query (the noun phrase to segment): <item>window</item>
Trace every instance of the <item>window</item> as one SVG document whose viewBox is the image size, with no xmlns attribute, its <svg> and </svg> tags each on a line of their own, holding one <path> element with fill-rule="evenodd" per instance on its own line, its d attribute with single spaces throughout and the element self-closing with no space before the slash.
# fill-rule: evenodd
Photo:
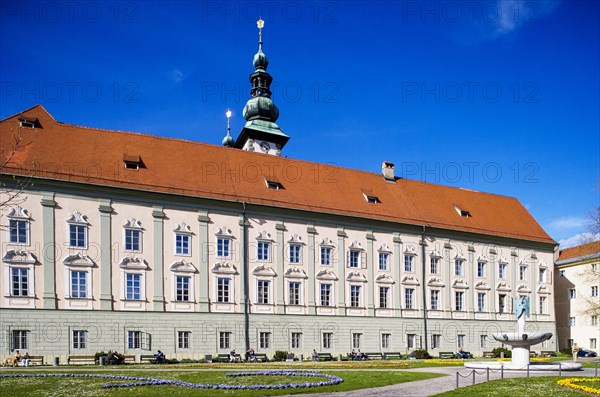
<svg viewBox="0 0 600 397">
<path fill-rule="evenodd" d="M 404 258 L 404 268 L 405 272 L 414 272 L 414 259 L 415 259 L 414 255 L 405 255 Z"/>
<path fill-rule="evenodd" d="M 323 333 L 322 336 L 322 347 L 325 349 L 331 349 L 333 345 L 333 333 Z"/>
<path fill-rule="evenodd" d="M 141 347 L 141 331 L 128 331 L 128 348 L 131 349 L 140 349 Z"/>
<path fill-rule="evenodd" d="M 488 346 L 488 336 L 486 335 L 480 335 L 480 348 L 487 348 Z"/>
<path fill-rule="evenodd" d="M 388 308 L 389 306 L 389 296 L 390 288 L 388 287 L 379 287 L 379 308 Z"/>
<path fill-rule="evenodd" d="M 367 202 L 371 204 L 376 204 L 380 202 L 381 201 L 377 198 L 379 197 L 373 196 L 365 195 Z"/>
<path fill-rule="evenodd" d="M 268 181 L 267 179 L 266 184 L 268 189 L 277 190 L 283 189 L 283 187 L 281 183 L 274 181 Z"/>
<path fill-rule="evenodd" d="M 415 342 L 416 340 L 416 335 L 414 334 L 407 334 L 407 349 L 414 349 L 416 346 Z"/>
<path fill-rule="evenodd" d="M 363 333 L 353 333 L 352 336 L 352 348 L 355 349 L 359 349 L 361 348 L 362 334 Z"/>
<path fill-rule="evenodd" d="M 257 303 L 260 304 L 269 304 L 269 293 L 270 281 L 262 280 L 258 280 L 257 283 Z"/>
<path fill-rule="evenodd" d="M 539 283 L 547 283 L 547 269 L 543 268 L 544 269 L 539 269 Z"/>
<path fill-rule="evenodd" d="M 591 349 L 596 349 L 597 345 L 597 339 L 595 338 L 590 338 L 589 342 L 590 348 Z"/>
<path fill-rule="evenodd" d="M 231 332 L 219 332 L 219 348 L 222 349 L 229 349 L 231 346 L 230 341 L 231 343 Z"/>
<path fill-rule="evenodd" d="M 231 239 L 229 238 L 218 237 L 217 240 L 217 257 L 222 258 L 230 258 L 231 256 Z"/>
<path fill-rule="evenodd" d="M 593 272 L 596 272 L 598 268 L 598 264 L 596 263 L 592 264 L 591 263 L 591 268 Z"/>
<path fill-rule="evenodd" d="M 301 250 L 302 246 L 299 244 L 290 244 L 289 247 L 289 261 L 290 263 L 294 263 L 296 264 L 301 263 Z"/>
<path fill-rule="evenodd" d="M 301 348 L 301 344 L 302 334 L 303 333 L 293 332 L 291 334 L 291 348 L 294 349 L 299 349 Z"/>
<path fill-rule="evenodd" d="M 507 301 L 507 297 L 506 294 L 499 294 L 498 297 L 498 307 L 499 313 L 507 313 L 508 311 L 507 304 L 506 306 Z"/>
<path fill-rule="evenodd" d="M 464 260 L 460 259 L 456 259 L 458 260 L 455 260 L 455 276 L 461 276 L 461 278 L 464 274 Z"/>
<path fill-rule="evenodd" d="M 440 258 L 436 257 L 432 257 L 430 260 L 430 273 L 435 274 L 439 274 L 440 264 Z"/>
<path fill-rule="evenodd" d="M 569 318 L 569 325 L 570 327 L 574 327 L 576 323 L 576 318 L 572 316 L 570 317 Z"/>
<path fill-rule="evenodd" d="M 405 309 L 413 309 L 414 307 L 414 300 L 415 290 L 411 288 L 406 288 L 405 291 Z"/>
<path fill-rule="evenodd" d="M 258 241 L 257 244 L 257 259 L 260 261 L 270 261 L 270 249 L 271 243 L 266 241 Z"/>
<path fill-rule="evenodd" d="M 320 284 L 320 305 L 323 306 L 331 306 L 331 293 L 332 285 L 330 284 Z"/>
<path fill-rule="evenodd" d="M 361 301 L 360 303 L 361 293 L 361 286 L 354 285 L 350 285 L 350 307 L 360 307 Z"/>
<path fill-rule="evenodd" d="M 482 278 L 484 278 L 486 275 L 486 262 L 482 261 L 478 261 L 477 266 L 477 277 Z"/>
<path fill-rule="evenodd" d="M 389 349 L 391 346 L 391 334 L 387 333 L 383 333 L 382 335 L 381 333 L 381 348 L 384 349 Z"/>
<path fill-rule="evenodd" d="M 457 347 L 460 351 L 460 349 L 464 349 L 465 345 L 465 335 L 463 334 L 458 334 L 457 337 Z"/>
<path fill-rule="evenodd" d="M 565 277 L 565 270 L 560 270 L 560 275 L 561 277 Z"/>
<path fill-rule="evenodd" d="M 85 349 L 86 347 L 87 331 L 83 330 L 73 330 L 72 333 L 72 345 L 73 349 Z"/>
<path fill-rule="evenodd" d="M 300 305 L 301 299 L 300 300 L 301 287 L 301 283 L 299 282 L 290 282 L 289 285 L 289 305 Z"/>
<path fill-rule="evenodd" d="M 231 280 L 228 278 L 217 278 L 217 302 L 222 303 L 229 303 L 230 301 L 230 284 Z"/>
<path fill-rule="evenodd" d="M 141 230 L 137 229 L 125 229 L 125 251 L 130 251 L 137 252 L 141 251 Z"/>
<path fill-rule="evenodd" d="M 28 244 L 28 228 L 29 222 L 28 220 L 10 219 L 9 222 L 9 238 L 11 243 Z"/>
<path fill-rule="evenodd" d="M 379 255 L 379 270 L 382 271 L 387 271 L 389 268 L 389 253 L 380 252 Z"/>
<path fill-rule="evenodd" d="M 29 348 L 28 345 L 28 332 L 30 331 L 24 330 L 13 330 L 12 333 L 12 349 L 15 350 L 25 350 Z"/>
<path fill-rule="evenodd" d="M 332 263 L 332 253 L 333 249 L 330 247 L 321 247 L 321 256 L 320 261 L 321 265 L 331 265 Z"/>
<path fill-rule="evenodd" d="M 183 234 L 177 233 L 175 237 L 175 253 L 178 255 L 190 255 L 190 237 L 192 237 L 188 234 Z"/>
<path fill-rule="evenodd" d="M 597 297 L 598 295 L 598 286 L 592 286 L 591 289 L 591 296 L 593 297 Z"/>
<path fill-rule="evenodd" d="M 70 294 L 71 298 L 87 298 L 87 272 L 83 271 L 71 271 L 71 289 Z"/>
<path fill-rule="evenodd" d="M 431 345 L 433 349 L 436 349 L 440 347 L 441 339 L 441 335 L 439 334 L 432 334 L 431 337 Z"/>
<path fill-rule="evenodd" d="M 430 293 L 430 310 L 439 310 L 439 299 L 440 291 L 438 290 L 431 290 Z"/>
<path fill-rule="evenodd" d="M 477 292 L 477 310 L 478 312 L 482 312 L 486 311 L 486 293 Z"/>
<path fill-rule="evenodd" d="M 464 309 L 464 292 L 462 291 L 455 291 L 455 310 L 458 311 L 463 311 Z"/>
<path fill-rule="evenodd" d="M 349 251 L 348 267 L 352 268 L 356 268 L 360 267 L 360 251 L 352 250 Z"/>
<path fill-rule="evenodd" d="M 125 300 L 141 300 L 141 274 L 126 273 L 126 289 Z"/>
<path fill-rule="evenodd" d="M 519 268 L 519 280 L 523 281 L 526 280 L 526 276 L 527 266 L 525 265 L 520 265 Z"/>
<path fill-rule="evenodd" d="M 191 332 L 189 331 L 178 331 L 177 334 L 178 345 L 178 349 L 189 349 L 190 347 L 190 336 Z"/>
<path fill-rule="evenodd" d="M 262 349 L 269 349 L 270 347 L 270 341 L 271 333 L 269 332 L 260 332 L 259 335 L 259 348 Z"/>
<path fill-rule="evenodd" d="M 598 324 L 598 316 L 596 315 L 592 315 L 591 318 L 591 325 L 593 326 L 597 326 Z"/>
<path fill-rule="evenodd" d="M 69 243 L 70 247 L 82 248 L 86 247 L 87 243 L 87 237 L 86 239 L 87 231 L 87 225 L 77 224 L 69 224 Z"/>
<path fill-rule="evenodd" d="M 569 299 L 576 299 L 576 289 L 572 288 L 573 289 L 569 289 Z"/>
<path fill-rule="evenodd" d="M 539 298 L 539 314 L 548 314 L 547 301 L 547 297 L 542 296 L 540 297 Z"/>
<path fill-rule="evenodd" d="M 29 280 L 29 273 L 27 268 L 23 268 L 11 267 L 11 296 L 28 296 Z"/>
<path fill-rule="evenodd" d="M 499 263 L 498 266 L 498 278 L 501 279 L 505 279 L 506 277 L 507 264 L 505 263 Z"/>
<path fill-rule="evenodd" d="M 190 282 L 191 276 L 176 276 L 176 301 L 182 302 L 186 302 L 190 300 Z"/>
</svg>

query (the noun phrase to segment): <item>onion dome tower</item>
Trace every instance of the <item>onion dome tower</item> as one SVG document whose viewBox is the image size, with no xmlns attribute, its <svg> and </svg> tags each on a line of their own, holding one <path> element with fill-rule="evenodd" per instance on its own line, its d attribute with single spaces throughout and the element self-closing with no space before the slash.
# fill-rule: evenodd
<svg viewBox="0 0 600 397">
<path fill-rule="evenodd" d="M 222 143 L 223 146 L 230 147 L 234 147 L 235 142 L 231 135 L 230 134 L 230 120 L 232 113 L 229 109 L 228 109 L 226 113 L 227 121 L 227 135 L 223 138 Z"/>
<path fill-rule="evenodd" d="M 258 151 L 264 153 L 276 155 L 280 155 L 282 149 L 289 139 L 275 122 L 279 115 L 279 111 L 271 99 L 271 95 L 270 86 L 273 79 L 271 75 L 266 71 L 268 64 L 268 59 L 262 50 L 262 29 L 264 26 L 264 21 L 260 18 L 257 24 L 259 31 L 259 45 L 258 52 L 254 55 L 253 62 L 255 70 L 249 78 L 252 85 L 251 92 L 251 97 L 244 107 L 242 115 L 247 121 L 236 141 L 233 147 L 251 151 Z"/>
</svg>

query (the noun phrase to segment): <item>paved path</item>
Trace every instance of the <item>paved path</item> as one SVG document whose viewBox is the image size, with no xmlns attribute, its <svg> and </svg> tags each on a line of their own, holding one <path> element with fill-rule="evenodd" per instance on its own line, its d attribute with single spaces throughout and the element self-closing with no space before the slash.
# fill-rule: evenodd
<svg viewBox="0 0 600 397">
<path fill-rule="evenodd" d="M 342 397 L 418 397 L 431 396 L 440 393 L 456 389 L 456 372 L 458 371 L 464 376 L 471 373 L 470 370 L 463 367 L 436 367 L 434 368 L 428 368 L 408 369 L 403 371 L 439 373 L 446 375 L 441 377 L 399 384 L 376 388 L 358 390 L 345 392 L 327 393 L 301 394 L 302 397 L 325 397 L 329 396 Z M 563 372 L 562 375 L 566 377 L 578 376 L 594 376 L 594 369 L 584 368 L 583 371 Z M 504 371 L 504 378 L 515 377 L 527 377 L 526 371 Z M 558 376 L 558 372 L 538 371 L 535 372 L 531 371 L 529 376 Z M 466 378 L 460 378 L 460 387 L 472 385 L 472 376 Z M 476 383 L 482 383 L 486 381 L 485 373 L 481 375 L 476 374 Z M 490 380 L 500 379 L 501 375 L 499 372 L 490 372 Z M 479 374 L 484 370 L 478 370 Z"/>
</svg>

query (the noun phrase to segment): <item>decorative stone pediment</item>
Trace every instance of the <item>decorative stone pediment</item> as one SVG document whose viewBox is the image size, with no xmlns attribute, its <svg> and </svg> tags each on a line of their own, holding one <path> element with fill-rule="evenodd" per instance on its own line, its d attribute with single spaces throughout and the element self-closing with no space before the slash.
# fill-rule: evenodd
<svg viewBox="0 0 600 397">
<path fill-rule="evenodd" d="M 13 264 L 36 264 L 36 259 L 33 254 L 28 251 L 24 250 L 8 250 L 2 260 L 3 262 Z"/>
<path fill-rule="evenodd" d="M 170 269 L 172 272 L 187 273 L 197 273 L 198 270 L 196 268 L 192 263 L 184 260 L 181 260 L 176 262 L 171 265 Z"/>
<path fill-rule="evenodd" d="M 539 264 L 539 268 L 541 269 L 545 269 L 548 268 L 548 267 L 545 261 L 542 260 Z"/>
<path fill-rule="evenodd" d="M 261 231 L 256 238 L 257 240 L 268 241 L 273 241 L 271 234 L 265 231 Z"/>
<path fill-rule="evenodd" d="M 517 288 L 517 292 L 520 293 L 531 293 L 531 288 L 530 290 L 526 284 L 520 284 Z"/>
<path fill-rule="evenodd" d="M 505 282 L 501 282 L 497 284 L 496 289 L 497 291 L 502 292 L 510 292 L 511 290 L 510 286 Z"/>
<path fill-rule="evenodd" d="M 452 287 L 456 289 L 468 289 L 469 287 L 467 282 L 463 279 L 457 279 L 452 283 Z"/>
<path fill-rule="evenodd" d="M 427 284 L 428 286 L 433 287 L 445 287 L 445 283 L 438 277 L 432 277 L 428 280 Z"/>
<path fill-rule="evenodd" d="M 383 253 L 390 253 L 392 252 L 390 248 L 387 244 L 384 243 L 380 245 L 378 249 L 378 252 Z"/>
<path fill-rule="evenodd" d="M 404 251 L 404 254 L 409 255 L 417 255 L 417 248 L 413 245 L 407 245 Z"/>
<path fill-rule="evenodd" d="M 124 257 L 120 263 L 119 262 L 119 267 L 123 269 L 134 270 L 148 270 L 149 267 L 147 263 L 144 259 L 140 258 L 132 257 Z"/>
<path fill-rule="evenodd" d="M 88 219 L 87 221 L 87 216 L 78 211 L 76 211 L 70 214 L 69 213 L 69 218 L 67 220 L 68 223 L 87 224 L 85 225 L 89 224 Z"/>
<path fill-rule="evenodd" d="M 93 267 L 95 263 L 94 262 L 90 257 L 86 255 L 82 255 L 81 253 L 76 253 L 78 254 L 68 256 L 63 260 L 63 264 L 67 266 L 80 267 Z"/>
<path fill-rule="evenodd" d="M 393 278 L 391 276 L 382 274 L 376 278 L 375 282 L 379 284 L 395 284 L 395 282 Z"/>
<path fill-rule="evenodd" d="M 461 252 L 457 252 L 457 253 L 454 258 L 456 260 L 464 260 L 462 261 L 466 260 L 466 259 L 462 253 Z"/>
<path fill-rule="evenodd" d="M 192 233 L 191 227 L 184 222 L 181 223 L 177 224 L 177 226 L 174 230 L 174 232 L 179 233 L 193 234 Z"/>
<path fill-rule="evenodd" d="M 235 266 L 232 264 L 224 262 L 220 263 L 216 263 L 211 270 L 213 273 L 220 274 L 237 274 L 237 270 Z"/>
<path fill-rule="evenodd" d="M 437 250 L 433 250 L 430 254 L 430 257 L 435 258 L 442 258 L 442 257 L 441 253 Z"/>
<path fill-rule="evenodd" d="M 491 289 L 489 285 L 484 281 L 480 281 L 475 284 L 475 289 L 480 290 L 489 290 Z"/>
<path fill-rule="evenodd" d="M 305 272 L 305 271 L 298 267 L 290 267 L 292 268 L 288 268 L 284 274 L 285 278 L 297 278 L 304 279 L 308 278 Z"/>
<path fill-rule="evenodd" d="M 300 244 L 304 245 L 304 243 L 301 236 L 297 235 L 298 234 L 294 234 L 288 239 L 288 243 L 293 244 Z"/>
<path fill-rule="evenodd" d="M 252 272 L 253 275 L 258 276 L 274 277 L 276 276 L 276 272 L 271 267 L 264 265 L 260 265 L 256 267 L 255 267 Z"/>
<path fill-rule="evenodd" d="M 363 250 L 363 248 L 360 242 L 356 241 L 354 241 L 349 245 L 348 249 L 353 250 Z"/>
<path fill-rule="evenodd" d="M 418 280 L 418 279 L 411 275 L 405 275 L 402 279 L 400 284 L 407 285 L 419 286 L 420 284 Z"/>
<path fill-rule="evenodd" d="M 346 278 L 346 281 L 355 282 L 367 282 L 367 280 L 366 276 L 356 271 L 352 271 L 354 272 L 349 272 Z"/>
<path fill-rule="evenodd" d="M 541 295 L 547 295 L 551 294 L 551 292 L 548 288 L 547 286 L 543 285 L 537 289 L 537 293 Z"/>
<path fill-rule="evenodd" d="M 19 206 L 12 207 L 7 216 L 9 218 L 30 219 L 30 216 L 27 210 Z"/>
<path fill-rule="evenodd" d="M 330 238 L 326 237 L 325 238 L 321 240 L 320 245 L 322 246 L 333 247 L 335 246 L 333 242 Z"/>
<path fill-rule="evenodd" d="M 480 255 L 477 260 L 479 262 L 488 262 L 488 257 L 485 255 Z"/>
<path fill-rule="evenodd" d="M 232 230 L 226 227 L 219 227 L 221 228 L 217 228 L 216 234 L 217 236 L 232 237 Z"/>
<path fill-rule="evenodd" d="M 503 256 L 499 258 L 498 263 L 508 264 L 508 261 L 506 257 L 504 256 Z"/>
<path fill-rule="evenodd" d="M 130 218 L 132 219 L 128 219 L 126 223 L 124 225 L 125 228 L 136 229 L 142 229 L 142 226 L 140 221 L 135 219 L 136 218 Z"/>
<path fill-rule="evenodd" d="M 327 270 L 323 270 L 317 273 L 316 278 L 316 279 L 321 280 L 337 281 L 338 279 L 334 272 L 328 269 Z"/>
</svg>

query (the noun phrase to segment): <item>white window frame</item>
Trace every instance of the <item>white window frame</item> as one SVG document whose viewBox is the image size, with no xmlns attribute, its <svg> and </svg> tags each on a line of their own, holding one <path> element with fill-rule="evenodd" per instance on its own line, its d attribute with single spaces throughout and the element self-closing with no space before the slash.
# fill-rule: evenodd
<svg viewBox="0 0 600 397">
<path fill-rule="evenodd" d="M 215 276 L 215 302 L 220 304 L 223 303 L 233 303 L 234 299 L 233 295 L 234 293 L 233 282 L 233 278 L 228 276 L 220 275 Z M 221 297 L 219 295 L 219 280 L 226 280 L 228 285 L 227 286 L 227 296 L 225 301 L 225 296 Z"/>
<path fill-rule="evenodd" d="M 360 349 L 362 344 L 362 338 L 363 334 L 361 333 L 357 333 L 353 332 L 352 335 L 352 348 L 355 349 Z"/>
<path fill-rule="evenodd" d="M 332 266 L 333 264 L 333 247 L 328 245 L 321 245 L 320 248 L 320 265 L 323 266 Z M 326 255 L 324 254 L 327 253 Z"/>
<path fill-rule="evenodd" d="M 88 334 L 87 336 L 88 332 L 87 330 L 72 330 L 72 347 L 75 351 L 80 349 L 82 350 L 87 348 Z"/>
<path fill-rule="evenodd" d="M 348 290 L 348 297 L 349 307 L 354 308 L 363 308 L 363 286 L 361 285 L 354 284 L 350 284 Z M 353 291 L 356 291 L 357 295 L 353 294 Z"/>
<path fill-rule="evenodd" d="M 69 248 L 78 249 L 87 249 L 88 245 L 88 227 L 86 224 L 82 224 L 69 222 L 68 227 L 68 244 Z M 80 230 L 83 230 L 83 235 L 81 242 L 79 238 Z M 73 234 L 75 235 L 75 239 L 73 239 Z"/>
<path fill-rule="evenodd" d="M 465 334 L 457 334 L 457 347 L 459 350 L 465 348 Z"/>
<path fill-rule="evenodd" d="M 322 335 L 322 348 L 325 349 L 332 349 L 333 347 L 333 332 L 323 332 Z"/>
<path fill-rule="evenodd" d="M 319 306 L 324 307 L 333 307 L 334 290 L 334 286 L 333 282 L 320 282 L 319 285 L 319 291 L 318 289 L 319 297 Z M 323 305 L 322 292 L 323 294 L 323 286 L 325 285 L 329 285 L 329 295 L 328 297 L 329 305 Z"/>
<path fill-rule="evenodd" d="M 259 343 L 259 349 L 264 350 L 270 349 L 271 347 L 271 337 L 272 333 L 270 332 L 261 332 L 263 331 L 259 332 L 259 339 L 258 337 Z"/>
<path fill-rule="evenodd" d="M 546 268 L 540 268 L 539 271 L 539 283 L 548 283 L 548 269 Z"/>
<path fill-rule="evenodd" d="M 480 335 L 480 349 L 481 347 L 483 349 L 488 348 L 488 336 L 486 335 Z"/>
<path fill-rule="evenodd" d="M 391 256 L 389 252 L 386 252 L 380 251 L 378 257 L 379 266 L 378 267 L 379 271 L 388 271 L 390 267 L 389 264 L 390 260 L 390 256 Z"/>
<path fill-rule="evenodd" d="M 487 293 L 483 292 L 477 292 L 477 312 L 486 312 L 487 310 Z"/>
<path fill-rule="evenodd" d="M 413 310 L 416 309 L 416 292 L 415 294 L 416 289 L 413 287 L 405 287 L 404 290 L 404 306 L 403 304 L 404 309 L 409 309 Z M 410 300 L 409 298 L 410 295 Z"/>
<path fill-rule="evenodd" d="M 569 316 L 569 327 L 575 327 L 576 325 L 576 317 L 574 316 Z"/>
<path fill-rule="evenodd" d="M 11 346 L 11 351 L 20 350 L 25 350 L 29 349 L 29 330 L 11 330 L 11 336 L 10 334 L 11 340 L 10 339 Z"/>
<path fill-rule="evenodd" d="M 176 256 L 184 256 L 188 257 L 192 255 L 191 251 L 192 245 L 192 238 L 191 234 L 178 232 L 180 233 L 174 233 L 174 251 Z M 180 245 L 178 239 L 182 240 Z"/>
<path fill-rule="evenodd" d="M 465 292 L 463 291 L 455 291 L 454 298 L 454 303 L 455 303 L 454 307 L 455 311 L 465 311 Z"/>
<path fill-rule="evenodd" d="M 379 303 L 378 308 L 385 309 L 386 309 L 390 308 L 391 298 L 391 287 L 387 285 L 380 285 L 379 284 L 378 289 L 379 295 L 378 293 Z M 382 293 L 385 291 L 385 294 Z M 381 298 L 383 297 L 384 299 Z"/>
<path fill-rule="evenodd" d="M 465 259 L 460 258 L 456 258 L 455 261 L 454 271 L 454 275 L 458 277 L 464 277 L 465 271 Z"/>
<path fill-rule="evenodd" d="M 9 285 L 10 297 L 33 297 L 32 278 L 33 272 L 33 268 L 28 266 L 8 266 L 9 272 L 9 277 L 7 277 L 7 282 Z M 13 270 L 18 272 L 18 292 L 16 295 L 15 292 L 13 278 Z M 23 273 L 25 276 L 26 288 L 23 287 Z M 26 295 L 22 294 L 25 293 Z"/>
<path fill-rule="evenodd" d="M 528 266 L 524 264 L 520 264 L 519 267 L 519 281 L 526 281 L 527 279 L 527 274 Z"/>
<path fill-rule="evenodd" d="M 501 313 L 509 313 L 508 296 L 508 294 L 504 293 L 499 293 L 498 296 L 498 312 Z"/>
<path fill-rule="evenodd" d="M 259 305 L 269 305 L 273 302 L 272 298 L 273 290 L 273 280 L 269 279 L 259 278 L 256 281 L 255 302 Z M 261 293 L 261 288 L 263 288 L 265 284 L 263 284 L 263 287 L 260 286 L 261 283 L 265 283 L 267 287 L 266 302 L 264 301 L 265 295 L 264 297 L 264 293 L 265 292 Z"/>
<path fill-rule="evenodd" d="M 216 241 L 216 250 L 215 257 L 223 259 L 232 259 L 232 247 L 233 241 L 231 237 L 227 236 L 219 236 L 218 234 Z"/>
<path fill-rule="evenodd" d="M 171 298 L 173 302 L 180 303 L 191 303 L 195 302 L 196 298 L 195 294 L 196 288 L 196 279 L 195 275 L 198 271 L 191 262 L 188 262 L 184 260 L 179 261 L 174 263 L 170 268 L 172 283 L 172 289 Z M 177 294 L 178 288 L 177 281 L 178 277 L 185 277 L 189 278 L 188 283 L 188 300 L 179 300 Z"/>
<path fill-rule="evenodd" d="M 391 349 L 391 333 L 382 333 L 381 336 L 381 349 Z"/>
<path fill-rule="evenodd" d="M 575 288 L 571 288 L 568 290 L 569 298 L 570 299 L 576 299 L 577 297 L 577 293 Z"/>
<path fill-rule="evenodd" d="M 440 266 L 441 258 L 437 256 L 432 256 L 430 259 L 430 274 L 440 274 Z"/>
<path fill-rule="evenodd" d="M 31 218 L 27 210 L 19 206 L 14 206 L 7 215 L 8 222 L 7 229 L 7 237 L 6 241 L 11 245 L 26 246 L 30 246 L 30 236 Z M 20 222 L 24 222 L 25 226 L 24 236 L 26 241 L 22 242 L 18 241 L 21 235 L 18 231 L 21 229 L 17 226 L 16 231 L 17 229 L 17 241 L 13 241 L 12 236 L 12 231 L 15 227 L 11 227 L 11 222 L 16 222 L 18 225 Z"/>
<path fill-rule="evenodd" d="M 356 269 L 357 268 L 361 268 L 361 251 L 357 249 L 349 249 L 348 252 L 348 258 L 347 267 Z"/>
<path fill-rule="evenodd" d="M 432 334 L 431 337 L 431 345 L 432 349 L 439 349 L 441 345 L 441 334 Z"/>
<path fill-rule="evenodd" d="M 501 279 L 506 279 L 507 274 L 508 264 L 504 262 L 500 262 L 498 265 L 498 278 Z"/>
<path fill-rule="evenodd" d="M 416 255 L 412 253 L 405 253 L 404 256 L 404 272 L 408 272 L 411 273 L 415 272 L 415 261 Z"/>
<path fill-rule="evenodd" d="M 123 252 L 142 253 L 143 251 L 143 229 L 140 222 L 134 218 L 130 218 L 126 223 L 123 228 Z M 137 233 L 139 234 L 138 241 L 138 249 L 133 248 L 133 238 L 132 241 L 132 247 L 130 248 L 127 247 L 127 236 L 128 232 Z"/>
<path fill-rule="evenodd" d="M 290 348 L 293 349 L 301 349 L 302 347 L 302 333 L 300 332 L 291 332 L 290 337 Z"/>
<path fill-rule="evenodd" d="M 120 266 L 121 270 L 121 300 L 129 302 L 145 302 L 147 290 L 146 281 L 146 273 L 149 267 L 145 260 L 140 258 L 126 257 L 121 262 Z M 127 299 L 127 274 L 134 274 L 140 276 L 140 299 Z"/>
<path fill-rule="evenodd" d="M 302 244 L 298 243 L 291 243 L 289 244 L 288 245 L 288 262 L 291 264 L 302 264 L 303 259 L 302 250 Z"/>
<path fill-rule="evenodd" d="M 257 253 L 256 259 L 260 262 L 271 262 L 272 255 L 271 254 L 272 247 L 272 243 L 271 241 L 263 240 L 257 240 L 257 246 L 256 244 L 257 249 L 256 253 Z M 266 251 L 265 249 L 266 246 Z"/>
<path fill-rule="evenodd" d="M 219 339 L 218 341 L 219 345 L 219 349 L 230 349 L 231 347 L 231 340 L 232 332 L 228 331 L 220 331 L 219 334 Z"/>
<path fill-rule="evenodd" d="M 487 270 L 487 263 L 486 261 L 478 260 L 477 263 L 477 278 L 486 278 Z"/>
<path fill-rule="evenodd" d="M 591 286 L 591 297 L 598 297 L 598 286 Z"/>
<path fill-rule="evenodd" d="M 189 350 L 191 345 L 190 340 L 191 342 L 191 331 L 182 330 L 178 330 L 177 333 L 177 349 L 180 350 Z"/>
<path fill-rule="evenodd" d="M 440 290 L 438 289 L 431 289 L 430 292 L 430 305 L 429 310 L 440 310 Z"/>
<path fill-rule="evenodd" d="M 539 314 L 548 314 L 548 298 L 545 296 L 540 296 L 538 297 L 539 305 Z"/>
<path fill-rule="evenodd" d="M 288 293 L 287 296 L 288 300 L 287 305 L 299 306 L 303 305 L 303 284 L 304 283 L 299 280 L 289 280 L 287 284 Z M 297 296 L 292 299 L 292 284 L 297 284 Z"/>
<path fill-rule="evenodd" d="M 406 348 L 408 349 L 412 349 L 416 348 L 416 334 L 406 334 Z"/>
<path fill-rule="evenodd" d="M 65 299 L 92 300 L 93 286 L 93 268 L 95 264 L 90 257 L 79 253 L 77 254 L 68 256 L 63 260 L 64 268 L 64 283 Z M 72 276 L 72 272 L 84 272 L 86 285 L 85 293 L 85 297 L 75 297 L 73 293 Z"/>
</svg>

